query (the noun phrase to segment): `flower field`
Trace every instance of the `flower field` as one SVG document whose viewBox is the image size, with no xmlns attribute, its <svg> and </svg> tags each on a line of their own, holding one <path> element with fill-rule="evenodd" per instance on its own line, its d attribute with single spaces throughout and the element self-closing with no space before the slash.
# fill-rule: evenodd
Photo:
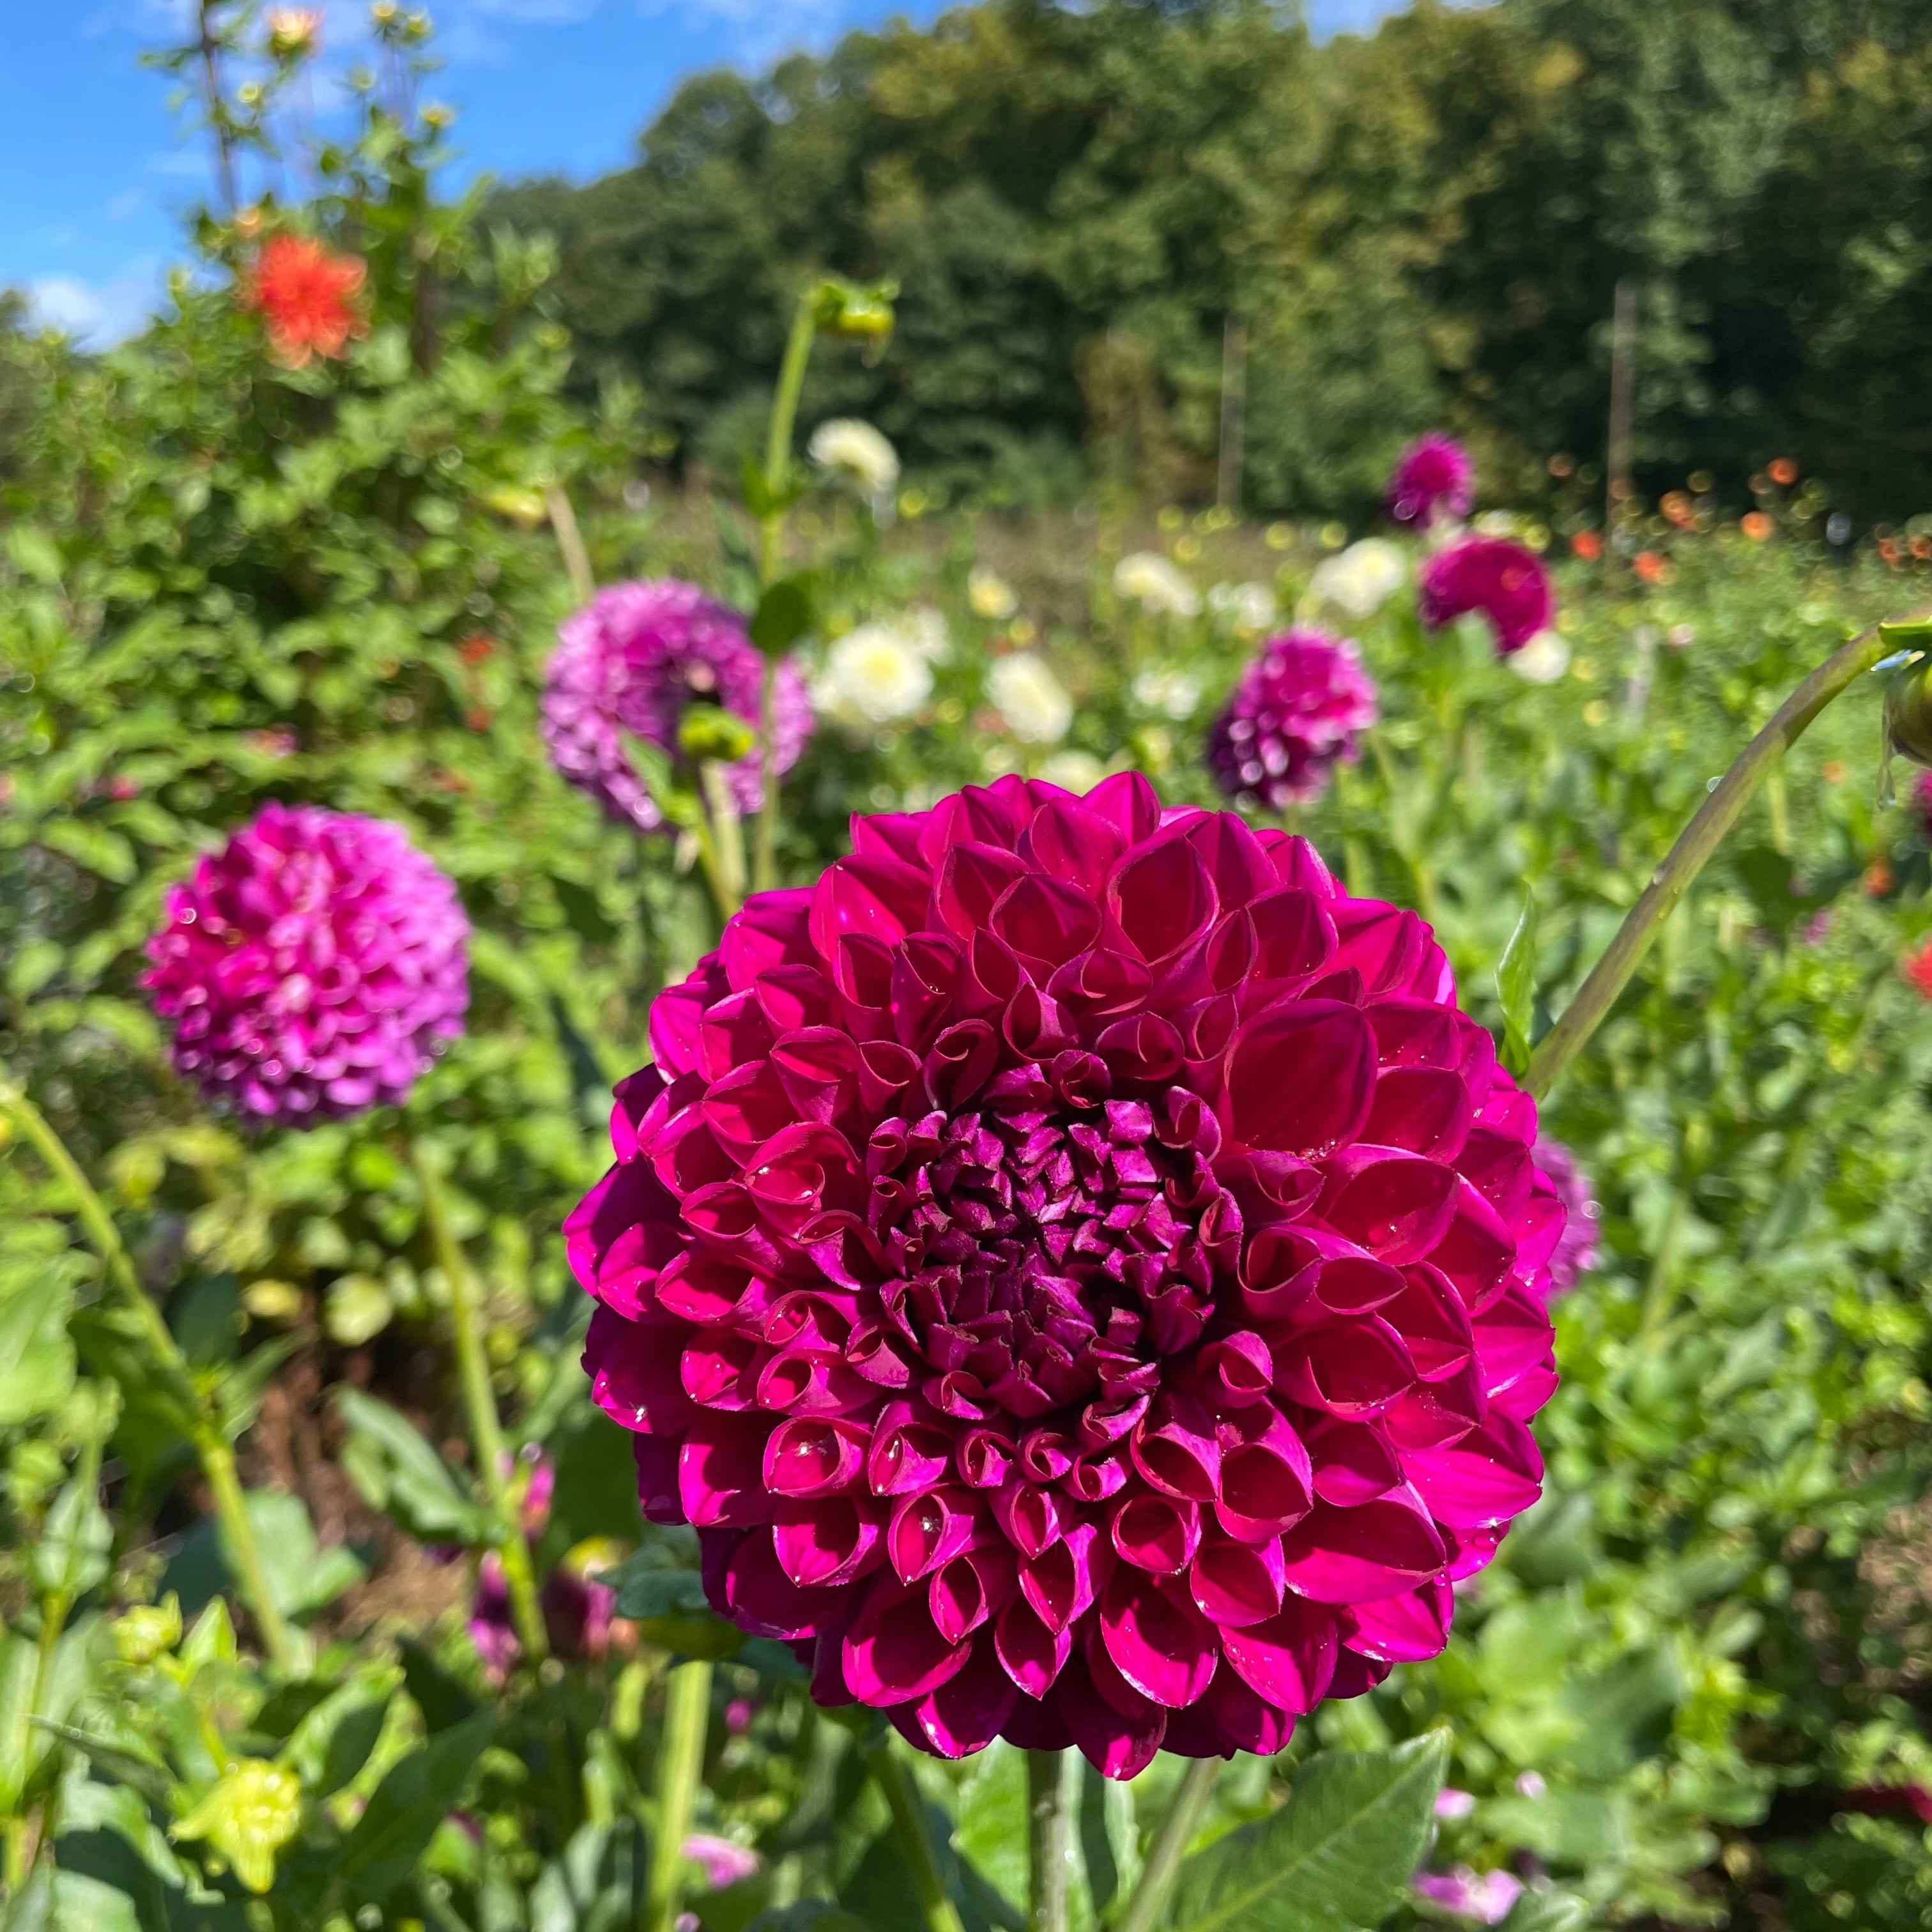
<svg viewBox="0 0 1932 1932">
<path fill-rule="evenodd" d="M 32 335 L 3 346 L 22 406 L 0 455 L 0 1921 L 14 1928 L 474 1932 L 1330 1932 L 1384 1924 L 1914 1928 L 1932 1914 L 1932 852 L 1920 540 L 1826 541 L 1826 492 L 1774 452 L 1736 502 L 1706 478 L 1613 519 L 1560 460 L 1536 502 L 1496 502 L 1456 442 L 1418 423 L 1374 523 L 1258 520 L 1094 489 L 1064 512 L 1004 512 L 922 484 L 870 423 L 800 411 L 808 365 L 874 353 L 898 321 L 890 286 L 806 280 L 760 432 L 729 491 L 677 476 L 643 398 L 577 395 L 545 253 L 431 192 L 445 118 L 404 86 L 427 30 L 379 7 L 386 68 L 306 197 L 212 211 L 152 328 L 99 357 Z M 292 86 L 316 27 L 273 13 L 262 56 Z M 221 123 L 244 165 L 272 138 L 274 86 Z"/>
</svg>

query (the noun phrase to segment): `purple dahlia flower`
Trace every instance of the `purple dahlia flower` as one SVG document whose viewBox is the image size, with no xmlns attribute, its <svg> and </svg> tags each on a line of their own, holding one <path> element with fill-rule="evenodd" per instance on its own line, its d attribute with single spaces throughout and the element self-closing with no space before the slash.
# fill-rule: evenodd
<svg viewBox="0 0 1932 1932">
<path fill-rule="evenodd" d="M 1546 568 L 1534 552 L 1503 537 L 1464 537 L 1438 552 L 1424 563 L 1420 576 L 1420 614 L 1425 627 L 1438 631 L 1466 614 L 1480 610 L 1491 622 L 1499 656 L 1513 654 L 1550 626 L 1554 615 L 1554 595 Z"/>
<path fill-rule="evenodd" d="M 542 731 L 554 766 L 565 778 L 600 800 L 611 814 L 649 831 L 663 826 L 663 816 L 632 761 L 623 740 L 627 731 L 677 756 L 679 722 L 692 702 L 717 704 L 758 729 L 764 663 L 737 614 L 685 581 L 664 579 L 612 585 L 561 626 L 542 700 Z M 789 658 L 780 664 L 775 696 L 778 766 L 781 773 L 791 767 L 811 735 L 813 716 L 802 676 Z M 742 813 L 757 812 L 762 800 L 758 750 L 728 766 L 734 800 Z"/>
<path fill-rule="evenodd" d="M 1460 444 L 1442 433 L 1431 431 L 1422 436 L 1404 449 L 1392 472 L 1384 501 L 1389 514 L 1396 520 L 1428 526 L 1440 514 L 1454 520 L 1466 517 L 1473 502 L 1474 472 L 1472 460 Z"/>
<path fill-rule="evenodd" d="M 1484 1925 L 1497 1925 L 1508 1918 L 1524 1888 L 1513 1874 L 1497 1868 L 1479 1874 L 1466 1864 L 1459 1864 L 1446 1874 L 1421 1873 L 1413 1881 L 1413 1889 L 1430 1904 L 1449 1914 Z"/>
<path fill-rule="evenodd" d="M 210 1100 L 227 1102 L 245 1117 L 299 1126 L 403 1100 L 445 1040 L 459 1034 L 467 1004 L 466 947 L 470 928 L 452 884 L 392 823 L 273 802 L 165 896 L 166 922 L 148 942 L 150 968 L 142 977 L 158 1015 L 173 1025 L 172 1065 Z"/>
<path fill-rule="evenodd" d="M 914 814 L 854 818 L 853 852 L 810 887 L 754 896 L 688 980 L 658 995 L 650 1022 L 656 1062 L 620 1084 L 612 1124 L 616 1163 L 566 1222 L 572 1263 L 597 1299 L 585 1353 L 595 1400 L 632 1432 L 645 1514 L 696 1526 L 710 1601 L 746 1630 L 799 1646 L 820 1701 L 880 1708 L 915 1744 L 958 1757 L 1001 1736 L 1023 1747 L 1078 1746 L 1106 1775 L 1130 1777 L 1160 1748 L 1195 1756 L 1276 1751 L 1322 1697 L 1356 1694 L 1445 1643 L 1456 1581 L 1481 1568 L 1541 1484 L 1529 1421 L 1556 1385 L 1544 1284 L 1563 1210 L 1533 1162 L 1536 1112 L 1458 1003 L 1444 952 L 1412 911 L 1346 895 L 1306 842 L 1222 812 L 1163 809 L 1144 777 L 1126 773 L 1084 796 L 1012 777 Z"/>
<path fill-rule="evenodd" d="M 1298 628 L 1267 641 L 1247 669 L 1208 737 L 1207 760 L 1223 791 L 1236 800 L 1250 799 L 1278 810 L 1318 796 L 1336 760 L 1357 757 L 1356 734 L 1374 723 L 1378 714 L 1375 686 L 1362 668 L 1354 644 L 1316 628 Z"/>
<path fill-rule="evenodd" d="M 1599 1250 L 1598 1228 L 1601 1212 L 1587 1178 L 1568 1146 L 1547 1135 L 1539 1135 L 1534 1149 L 1535 1165 L 1562 1203 L 1565 1216 L 1564 1228 L 1548 1260 L 1549 1292 L 1552 1297 L 1569 1292 L 1581 1275 L 1594 1266 Z"/>
</svg>

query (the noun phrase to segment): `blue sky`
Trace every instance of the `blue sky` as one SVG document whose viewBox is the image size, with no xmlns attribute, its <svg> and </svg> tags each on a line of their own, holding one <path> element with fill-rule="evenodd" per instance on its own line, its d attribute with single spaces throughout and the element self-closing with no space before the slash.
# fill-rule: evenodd
<svg viewBox="0 0 1932 1932">
<path fill-rule="evenodd" d="M 88 340 L 110 340 L 135 326 L 153 298 L 174 247 L 179 212 L 206 191 L 209 164 L 204 141 L 187 139 L 170 106 L 170 80 L 140 66 L 141 52 L 168 41 L 184 0 L 0 0 L 0 175 L 12 190 L 0 202 L 0 284 L 28 289 L 42 316 Z M 505 177 L 542 171 L 585 179 L 627 160 L 638 132 L 683 74 L 723 63 L 754 68 L 791 46 L 826 46 L 844 30 L 902 15 L 925 20 L 940 10 L 939 0 L 428 0 L 445 67 L 430 91 L 460 110 L 457 134 L 466 166 Z M 1393 0 L 1313 0 L 1310 14 L 1318 32 L 1358 26 L 1389 10 Z M 367 0 L 326 0 L 326 42 L 339 56 L 352 48 L 363 32 Z"/>
</svg>

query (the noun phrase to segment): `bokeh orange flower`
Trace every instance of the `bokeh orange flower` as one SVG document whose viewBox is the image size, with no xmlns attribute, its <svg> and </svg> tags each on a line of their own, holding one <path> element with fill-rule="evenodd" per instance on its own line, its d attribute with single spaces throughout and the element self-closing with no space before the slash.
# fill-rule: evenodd
<svg viewBox="0 0 1932 1932">
<path fill-rule="evenodd" d="M 333 253 L 310 238 L 286 235 L 274 236 L 264 246 L 244 286 L 244 303 L 262 314 L 272 349 L 278 358 L 292 368 L 304 366 L 314 354 L 339 359 L 351 337 L 366 334 L 367 323 L 354 302 L 365 280 L 365 265 L 358 258 Z"/>
<path fill-rule="evenodd" d="M 1796 481 L 1799 474 L 1799 466 L 1796 460 L 1789 458 L 1779 458 L 1771 461 L 1766 467 L 1771 479 L 1780 488 L 1788 488 Z"/>
<path fill-rule="evenodd" d="M 1570 539 L 1570 547 L 1574 554 L 1584 562 L 1594 562 L 1601 557 L 1603 549 L 1603 541 L 1599 533 L 1593 530 L 1584 530 L 1574 534 Z"/>
<path fill-rule="evenodd" d="M 1741 520 L 1741 527 L 1744 535 L 1754 542 L 1766 542 L 1774 533 L 1775 526 L 1772 518 L 1766 513 L 1759 511 L 1753 511 L 1745 514 Z"/>
<path fill-rule="evenodd" d="M 1638 553 L 1633 560 L 1633 567 L 1637 576 L 1645 582 L 1654 584 L 1664 581 L 1667 577 L 1669 568 L 1666 560 L 1659 553 L 1652 550 L 1646 550 Z"/>
</svg>

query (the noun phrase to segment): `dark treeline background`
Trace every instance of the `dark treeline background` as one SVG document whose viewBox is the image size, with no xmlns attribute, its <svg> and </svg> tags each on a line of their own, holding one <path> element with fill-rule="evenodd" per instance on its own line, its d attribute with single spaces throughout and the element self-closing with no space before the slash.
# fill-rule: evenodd
<svg viewBox="0 0 1932 1932">
<path fill-rule="evenodd" d="M 899 281 L 902 328 L 881 363 L 816 360 L 805 418 L 850 410 L 875 419 L 927 476 L 1026 500 L 1112 476 L 1165 496 L 1200 498 L 1213 489 L 1226 321 L 1237 317 L 1246 338 L 1246 502 L 1265 509 L 1359 511 L 1371 501 L 1395 446 L 1420 424 L 1444 421 L 1473 439 L 1497 495 L 1533 491 L 1551 454 L 1601 460 L 1615 284 L 1628 276 L 1639 292 L 1636 458 L 1652 488 L 1707 467 L 1731 494 L 1771 456 L 1796 455 L 1844 506 L 1877 519 L 1932 509 L 1932 6 L 1921 0 L 1520 0 L 1459 9 L 1423 1 L 1372 34 L 1312 44 L 1294 7 L 1258 0 L 980 0 L 921 30 L 852 34 L 826 57 L 792 56 L 758 80 L 718 71 L 690 79 L 641 137 L 637 165 L 583 187 L 540 181 L 502 191 L 499 218 L 556 237 L 563 258 L 557 298 L 582 347 L 584 380 L 619 371 L 641 382 L 686 460 L 732 468 L 760 418 L 796 287 L 814 269 Z"/>
</svg>

